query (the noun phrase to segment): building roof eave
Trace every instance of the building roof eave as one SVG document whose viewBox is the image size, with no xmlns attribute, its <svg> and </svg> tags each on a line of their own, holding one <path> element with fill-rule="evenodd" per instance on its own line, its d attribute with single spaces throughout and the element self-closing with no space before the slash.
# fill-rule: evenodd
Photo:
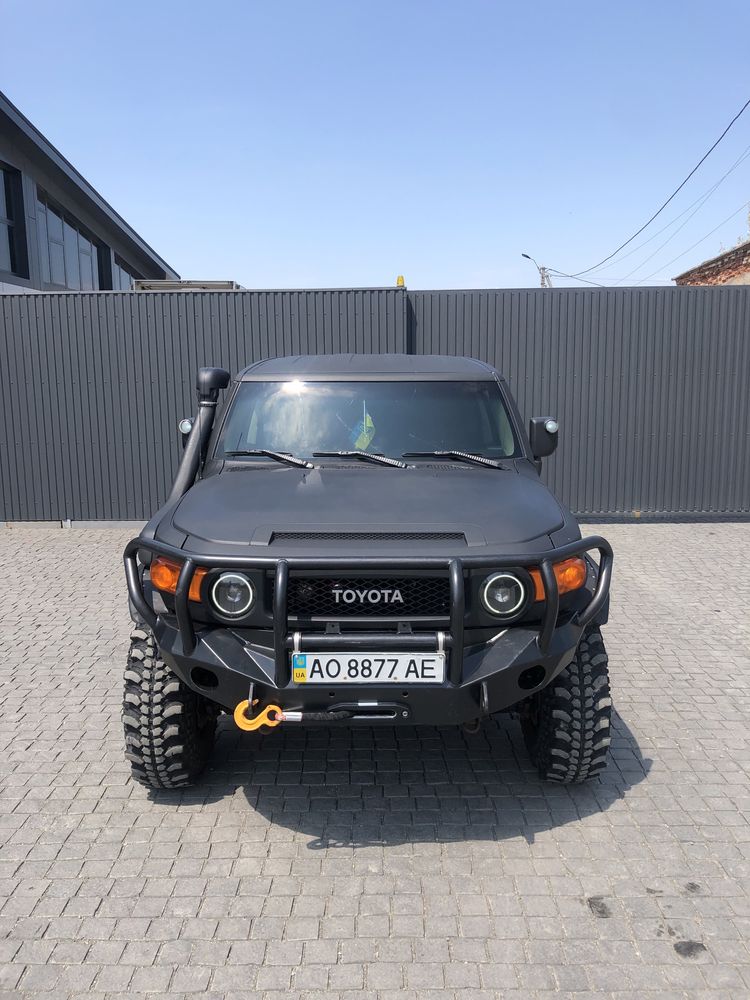
<svg viewBox="0 0 750 1000">
<path fill-rule="evenodd" d="M 672 280 L 677 281 L 692 277 L 697 275 L 706 268 L 711 268 L 718 264 L 729 264 L 735 258 L 747 257 L 750 267 L 750 241 L 745 241 L 737 246 L 721 253 L 694 266 L 688 270 L 674 277 Z"/>
<path fill-rule="evenodd" d="M 46 138 L 0 90 L 0 116 L 5 116 L 64 176 L 72 184 L 104 215 L 139 252 L 147 257 L 160 269 L 164 271 L 167 278 L 179 278 L 178 273 L 162 258 L 153 249 L 99 193 L 83 176 Z"/>
</svg>

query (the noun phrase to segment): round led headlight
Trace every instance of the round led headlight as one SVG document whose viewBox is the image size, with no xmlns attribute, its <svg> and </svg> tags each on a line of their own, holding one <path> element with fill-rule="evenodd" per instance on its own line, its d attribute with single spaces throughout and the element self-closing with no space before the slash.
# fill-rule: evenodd
<svg viewBox="0 0 750 1000">
<path fill-rule="evenodd" d="M 245 576 L 232 572 L 225 572 L 220 575 L 211 588 L 211 600 L 215 608 L 221 615 L 234 618 L 244 615 L 251 607 L 255 598 L 255 592 L 252 585 Z"/>
<path fill-rule="evenodd" d="M 523 583 L 515 574 L 509 572 L 495 573 L 487 578 L 481 588 L 481 599 L 485 609 L 495 616 L 507 618 L 517 613 L 526 601 L 527 591 Z"/>
</svg>

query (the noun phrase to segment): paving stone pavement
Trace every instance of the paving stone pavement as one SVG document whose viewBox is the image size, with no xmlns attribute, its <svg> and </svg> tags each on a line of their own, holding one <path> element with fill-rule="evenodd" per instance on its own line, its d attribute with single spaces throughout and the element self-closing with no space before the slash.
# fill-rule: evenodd
<svg viewBox="0 0 750 1000">
<path fill-rule="evenodd" d="M 459 730 L 304 731 L 290 727 L 263 738 L 222 721 L 213 766 L 199 787 L 184 793 L 151 793 L 130 781 L 119 727 L 121 676 L 129 630 L 120 554 L 128 535 L 122 531 L 9 528 L 0 531 L 0 558 L 5 582 L 0 626 L 0 997 L 45 998 L 240 997 L 405 1000 L 583 997 L 750 998 L 750 715 L 750 525 L 640 525 L 602 527 L 617 550 L 612 615 L 606 630 L 617 715 L 611 767 L 597 783 L 570 788 L 541 784 L 526 760 L 517 723 L 503 716 L 472 737 Z"/>
</svg>

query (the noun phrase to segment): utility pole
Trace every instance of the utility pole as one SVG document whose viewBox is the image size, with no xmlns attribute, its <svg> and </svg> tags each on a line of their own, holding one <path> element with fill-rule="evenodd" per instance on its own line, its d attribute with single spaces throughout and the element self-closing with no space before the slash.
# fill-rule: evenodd
<svg viewBox="0 0 750 1000">
<path fill-rule="evenodd" d="M 537 268 L 540 278 L 540 284 L 541 288 L 552 288 L 551 276 L 547 267 L 539 265 L 535 259 L 526 253 L 522 253 L 521 256 L 526 259 L 530 260 Z"/>
</svg>

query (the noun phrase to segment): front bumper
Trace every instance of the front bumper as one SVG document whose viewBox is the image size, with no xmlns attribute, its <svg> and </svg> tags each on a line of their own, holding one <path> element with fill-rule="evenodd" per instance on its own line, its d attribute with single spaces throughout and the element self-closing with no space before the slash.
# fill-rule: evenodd
<svg viewBox="0 0 750 1000">
<path fill-rule="evenodd" d="M 231 710 L 252 691 L 261 704 L 272 702 L 284 710 L 320 713 L 348 709 L 346 724 L 401 723 L 424 724 L 462 723 L 509 707 L 543 687 L 572 660 L 583 630 L 603 611 L 609 592 L 613 559 L 610 544 L 599 536 L 592 536 L 556 549 L 522 556 L 470 556 L 459 558 L 366 559 L 338 558 L 250 559 L 242 557 L 194 558 L 187 551 L 159 542 L 135 537 L 125 549 L 124 562 L 130 599 L 139 616 L 152 628 L 164 660 L 188 686 Z M 353 572 L 376 569 L 441 569 L 449 574 L 451 602 L 449 630 L 439 631 L 385 632 L 291 633 L 286 609 L 289 571 L 322 568 Z M 435 651 L 443 645 L 447 653 L 447 675 L 444 683 L 432 685 L 309 685 L 293 683 L 290 668 L 292 650 Z M 273 633 L 264 641 L 227 626 L 209 626 L 192 621 L 188 599 L 190 581 L 198 565 L 239 569 L 274 569 Z M 545 591 L 544 612 L 539 626 L 510 625 L 488 641 L 474 643 L 465 628 L 465 569 L 472 567 L 501 568 L 514 566 L 539 566 Z M 578 612 L 561 618 L 553 563 L 594 550 L 600 554 L 598 570 L 588 603 Z M 139 549 L 184 561 L 175 596 L 174 614 L 158 614 L 147 599 L 138 562 Z"/>
</svg>

